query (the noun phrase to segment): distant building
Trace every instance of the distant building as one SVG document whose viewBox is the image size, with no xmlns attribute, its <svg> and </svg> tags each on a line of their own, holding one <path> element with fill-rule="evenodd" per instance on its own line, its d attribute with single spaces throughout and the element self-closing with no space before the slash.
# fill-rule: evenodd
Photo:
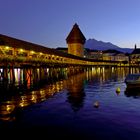
<svg viewBox="0 0 140 140">
<path fill-rule="evenodd" d="M 117 61 L 124 61 L 128 62 L 129 61 L 129 57 L 125 55 L 125 53 L 115 50 L 112 50 L 111 49 L 103 51 L 103 60 Z"/>
<path fill-rule="evenodd" d="M 68 45 L 68 53 L 71 54 L 82 57 L 84 57 L 84 46 L 86 39 L 83 34 L 79 28 L 80 27 L 76 24 L 74 24 L 74 25 L 68 36 L 67 35 L 66 41 Z"/>
<path fill-rule="evenodd" d="M 87 59 L 88 58 L 96 60 L 103 60 L 103 55 L 102 51 L 96 50 L 94 50 L 86 49 L 87 55 L 85 55 Z"/>
<path fill-rule="evenodd" d="M 134 65 L 136 64 L 140 64 L 140 48 L 137 48 L 136 44 L 135 43 L 134 49 L 130 55 L 130 63 Z"/>
<path fill-rule="evenodd" d="M 110 50 L 112 49 L 108 50 L 103 50 L 105 51 L 98 50 L 94 50 L 86 49 L 87 54 L 86 57 L 87 58 L 93 59 L 96 60 L 103 60 L 107 61 L 105 60 L 110 61 L 127 61 L 128 62 L 129 61 L 129 57 L 127 56 L 122 52 L 115 50 Z"/>
</svg>

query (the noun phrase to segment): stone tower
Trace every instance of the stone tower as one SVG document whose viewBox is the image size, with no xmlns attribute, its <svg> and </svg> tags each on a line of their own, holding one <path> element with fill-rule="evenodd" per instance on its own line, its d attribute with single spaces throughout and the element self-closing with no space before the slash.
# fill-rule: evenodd
<svg viewBox="0 0 140 140">
<path fill-rule="evenodd" d="M 83 34 L 79 28 L 79 26 L 75 23 L 73 26 L 73 27 L 66 39 L 66 41 L 68 45 L 68 53 L 74 55 L 82 57 L 84 57 L 84 44 L 86 39 Z"/>
</svg>

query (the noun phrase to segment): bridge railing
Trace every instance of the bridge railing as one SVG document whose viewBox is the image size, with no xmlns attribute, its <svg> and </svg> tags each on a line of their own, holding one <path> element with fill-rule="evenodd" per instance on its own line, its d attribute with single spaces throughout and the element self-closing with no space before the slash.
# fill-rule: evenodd
<svg viewBox="0 0 140 140">
<path fill-rule="evenodd" d="M 52 53 L 50 54 L 46 53 L 38 52 L 31 50 L 25 50 L 21 48 L 15 48 L 7 46 L 0 46 L 0 56 L 1 54 L 0 61 L 3 62 L 16 62 L 20 63 L 35 64 L 54 64 L 75 65 L 100 65 L 110 65 L 114 66 L 119 65 L 119 63 L 114 61 L 115 62 L 105 61 L 98 61 L 94 60 L 75 57 L 63 56 L 61 55 L 60 57 L 58 54 Z"/>
</svg>

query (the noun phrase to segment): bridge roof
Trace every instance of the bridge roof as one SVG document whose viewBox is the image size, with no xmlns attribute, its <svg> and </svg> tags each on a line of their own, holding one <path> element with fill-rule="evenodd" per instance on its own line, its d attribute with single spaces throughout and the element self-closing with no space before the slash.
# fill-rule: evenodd
<svg viewBox="0 0 140 140">
<path fill-rule="evenodd" d="M 45 54 L 45 53 L 48 54 L 55 55 L 63 57 L 65 57 L 69 58 L 82 60 L 89 61 L 94 62 L 92 61 L 97 62 L 101 61 L 103 60 L 95 60 L 87 58 L 85 58 L 77 56 L 63 52 L 60 51 L 55 49 L 50 48 L 40 45 L 32 43 L 22 40 L 11 37 L 4 35 L 0 34 L 0 46 L 7 46 L 19 49 L 21 49 L 21 48 L 26 50 L 38 52 L 41 52 Z M 103 61 L 105 62 L 108 62 L 108 60 Z M 114 63 L 112 62 L 114 61 L 110 62 L 110 63 Z"/>
<path fill-rule="evenodd" d="M 79 26 L 75 23 L 72 29 L 68 35 L 66 39 L 66 42 L 69 43 L 80 43 L 84 44 L 86 39 L 85 37 L 79 28 Z"/>
<path fill-rule="evenodd" d="M 61 56 L 64 57 L 72 58 L 75 59 L 79 59 L 83 60 L 84 58 L 73 55 L 63 52 L 61 52 L 55 49 L 50 48 L 40 45 L 29 42 L 22 40 L 11 37 L 4 35 L 0 34 L 0 45 L 3 46 L 9 46 L 15 48 L 19 48 L 20 50 L 20 48 L 31 51 L 46 53 L 48 54 Z"/>
</svg>

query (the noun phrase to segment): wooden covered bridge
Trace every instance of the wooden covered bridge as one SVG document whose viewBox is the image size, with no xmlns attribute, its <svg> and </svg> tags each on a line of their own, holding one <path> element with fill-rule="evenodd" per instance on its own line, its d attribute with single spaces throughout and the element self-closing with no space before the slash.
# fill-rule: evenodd
<svg viewBox="0 0 140 140">
<path fill-rule="evenodd" d="M 124 63 L 121 64 L 117 61 L 110 61 L 94 60 L 66 53 L 58 51 L 58 50 L 39 45 L 21 40 L 15 38 L 0 34 L 0 67 L 7 66 L 17 67 L 28 66 L 45 66 L 43 65 L 50 67 L 58 67 L 77 66 L 119 66 L 123 64 Z"/>
</svg>

